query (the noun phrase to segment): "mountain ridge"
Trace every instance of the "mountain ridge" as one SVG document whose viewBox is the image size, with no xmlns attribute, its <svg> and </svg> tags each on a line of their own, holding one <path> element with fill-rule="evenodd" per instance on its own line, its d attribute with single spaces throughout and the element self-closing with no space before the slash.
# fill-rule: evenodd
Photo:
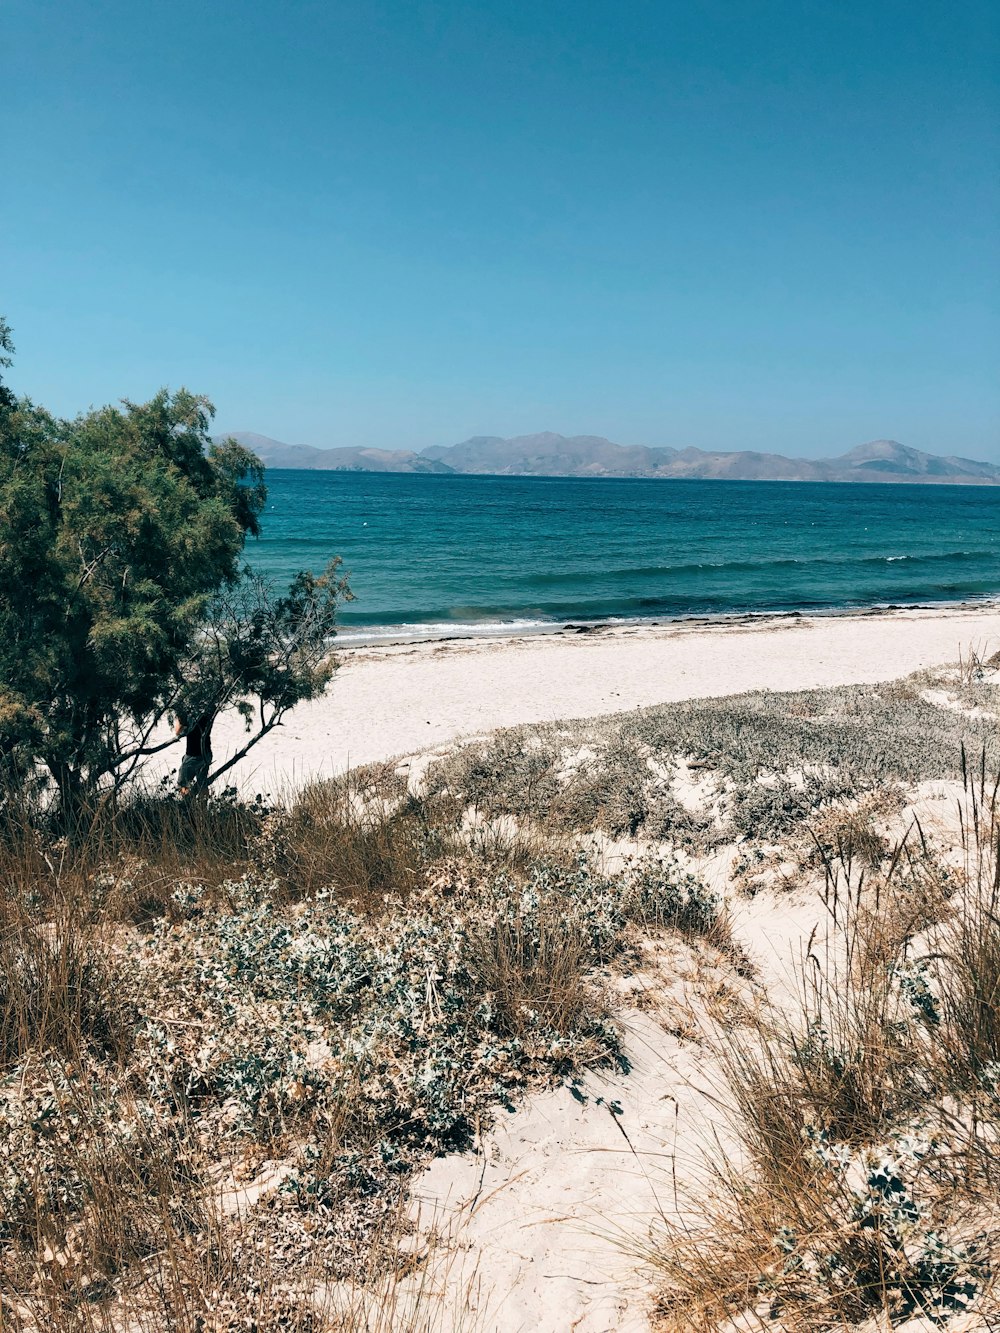
<svg viewBox="0 0 1000 1333">
<path fill-rule="evenodd" d="M 258 455 L 267 467 L 295 470 L 314 470 L 425 473 L 451 473 L 455 469 L 412 451 L 402 450 L 381 450 L 362 447 L 345 447 L 322 450 L 307 446 L 293 445 L 251 432 L 237 431 L 214 437 L 217 443 L 231 437 Z"/>
<path fill-rule="evenodd" d="M 431 446 L 419 452 L 351 447 L 324 449 L 292 445 L 250 432 L 233 432 L 230 436 L 258 454 L 267 467 L 294 469 L 480 475 L 749 480 L 820 481 L 923 484 L 1000 484 L 1000 466 L 957 456 L 930 454 L 892 440 L 871 440 L 830 459 L 804 459 L 766 452 L 620 445 L 598 435 L 564 436 L 552 431 L 514 437 L 476 436 L 451 446 Z"/>
</svg>

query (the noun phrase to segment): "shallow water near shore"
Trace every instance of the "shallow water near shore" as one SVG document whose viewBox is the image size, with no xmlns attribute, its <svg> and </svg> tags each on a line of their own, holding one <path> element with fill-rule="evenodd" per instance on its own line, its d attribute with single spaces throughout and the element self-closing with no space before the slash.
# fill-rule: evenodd
<svg viewBox="0 0 1000 1333">
<path fill-rule="evenodd" d="M 449 476 L 271 470 L 262 536 L 246 549 L 249 561 L 282 586 L 299 569 L 320 570 L 332 555 L 342 555 L 357 600 L 343 608 L 341 637 L 344 642 L 541 631 L 565 625 L 795 611 L 828 612 L 869 607 L 974 601 L 1000 595 L 1000 488 L 903 485 Z"/>
</svg>

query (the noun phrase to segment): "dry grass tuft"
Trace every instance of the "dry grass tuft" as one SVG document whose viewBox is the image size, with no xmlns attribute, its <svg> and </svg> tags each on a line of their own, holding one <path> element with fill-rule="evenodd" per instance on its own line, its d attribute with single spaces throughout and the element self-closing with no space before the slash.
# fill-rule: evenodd
<svg viewBox="0 0 1000 1333">
<path fill-rule="evenodd" d="M 588 943 L 579 923 L 551 909 L 542 913 L 521 911 L 516 907 L 475 932 L 474 965 L 477 980 L 495 1007 L 499 1029 L 509 1036 L 523 1038 L 541 1016 L 544 1026 L 564 1037 L 580 1030 L 594 1010 L 593 986 L 588 983 L 589 959 Z"/>
<path fill-rule="evenodd" d="M 71 1061 L 88 1052 L 120 1061 L 129 1053 L 132 1016 L 111 971 L 104 927 L 85 916 L 71 898 L 63 902 L 43 921 L 22 900 L 10 892 L 0 902 L 0 1071 L 15 1067 L 36 1051 Z"/>
<path fill-rule="evenodd" d="M 296 797 L 288 812 L 275 813 L 266 821 L 258 851 L 261 870 L 276 872 L 292 896 L 310 895 L 322 889 L 333 889 L 364 910 L 383 909 L 388 897 L 404 901 L 426 883 L 427 866 L 435 854 L 440 855 L 443 841 L 424 803 L 408 795 L 391 773 L 346 778 L 308 784 Z"/>
<path fill-rule="evenodd" d="M 716 1030 L 713 1039 L 734 1146 L 718 1146 L 708 1165 L 710 1202 L 693 1204 L 686 1222 L 667 1220 L 652 1260 L 663 1274 L 662 1324 L 672 1330 L 845 1329 L 876 1316 L 894 1325 L 916 1315 L 940 1322 L 967 1309 L 987 1310 L 1000 1251 L 1000 1231 L 995 1214 L 997 1082 L 1000 1028 L 1000 916 L 997 911 L 997 802 L 982 773 L 965 787 L 966 866 L 957 888 L 952 873 L 931 873 L 932 856 L 916 829 L 917 853 L 898 846 L 887 873 L 866 887 L 864 870 L 824 852 L 827 930 L 814 933 L 799 965 L 796 1001 L 768 1011 L 755 1027 Z M 902 915 L 893 900 L 894 887 L 905 897 L 915 878 L 920 886 L 946 884 L 947 892 Z"/>
</svg>

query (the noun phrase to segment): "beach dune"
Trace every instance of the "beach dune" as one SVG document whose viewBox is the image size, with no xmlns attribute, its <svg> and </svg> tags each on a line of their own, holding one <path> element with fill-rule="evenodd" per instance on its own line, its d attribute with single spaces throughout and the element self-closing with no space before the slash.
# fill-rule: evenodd
<svg viewBox="0 0 1000 1333">
<path fill-rule="evenodd" d="M 456 639 L 443 642 L 350 648 L 340 653 L 341 665 L 324 697 L 300 706 L 231 771 L 231 779 L 244 793 L 280 793 L 316 777 L 332 776 L 359 765 L 439 747 L 460 738 L 506 726 L 605 715 L 659 703 L 762 689 L 781 691 L 883 681 L 957 660 L 975 649 L 983 658 L 1000 648 L 1000 608 L 990 605 L 817 616 L 805 615 L 612 627 L 501 639 Z M 214 741 L 217 761 L 243 744 L 243 721 L 233 713 L 217 720 Z M 177 766 L 179 749 L 159 755 L 152 777 Z"/>
</svg>

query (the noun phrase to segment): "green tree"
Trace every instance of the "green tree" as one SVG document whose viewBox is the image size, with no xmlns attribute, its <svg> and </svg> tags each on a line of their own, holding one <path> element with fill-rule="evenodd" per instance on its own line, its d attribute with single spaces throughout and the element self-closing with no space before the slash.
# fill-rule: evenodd
<svg viewBox="0 0 1000 1333">
<path fill-rule="evenodd" d="M 8 368 L 12 363 L 14 348 L 10 326 L 4 317 L 0 316 L 0 368 Z M 14 396 L 9 388 L 5 386 L 0 377 L 0 411 L 13 409 L 16 405 Z"/>
<path fill-rule="evenodd" d="M 236 585 L 219 590 L 179 671 L 179 690 L 186 696 L 188 711 L 200 709 L 214 713 L 234 706 L 242 715 L 246 729 L 245 743 L 210 772 L 208 784 L 221 778 L 260 740 L 277 726 L 297 703 L 321 695 L 335 668 L 329 644 L 340 601 L 353 599 L 346 580 L 339 574 L 340 560 L 335 557 L 320 576 L 300 571 L 284 595 L 278 595 L 269 583 L 249 567 Z"/>
<path fill-rule="evenodd" d="M 246 537 L 256 533 L 266 496 L 261 461 L 233 441 L 215 445 L 208 434 L 213 408 L 203 396 L 163 390 L 147 403 L 105 407 L 67 423 L 0 386 L 0 762 L 10 771 L 44 764 L 69 808 L 102 785 L 120 784 L 155 747 L 148 742 L 161 718 L 187 690 L 209 691 L 218 707 L 255 698 L 283 713 L 292 703 L 321 690 L 329 675 L 328 646 L 337 599 L 348 591 L 332 573 L 318 580 L 303 575 L 286 598 L 274 598 L 240 566 Z M 8 326 L 0 325 L 0 364 L 8 365 L 12 349 Z"/>
</svg>

